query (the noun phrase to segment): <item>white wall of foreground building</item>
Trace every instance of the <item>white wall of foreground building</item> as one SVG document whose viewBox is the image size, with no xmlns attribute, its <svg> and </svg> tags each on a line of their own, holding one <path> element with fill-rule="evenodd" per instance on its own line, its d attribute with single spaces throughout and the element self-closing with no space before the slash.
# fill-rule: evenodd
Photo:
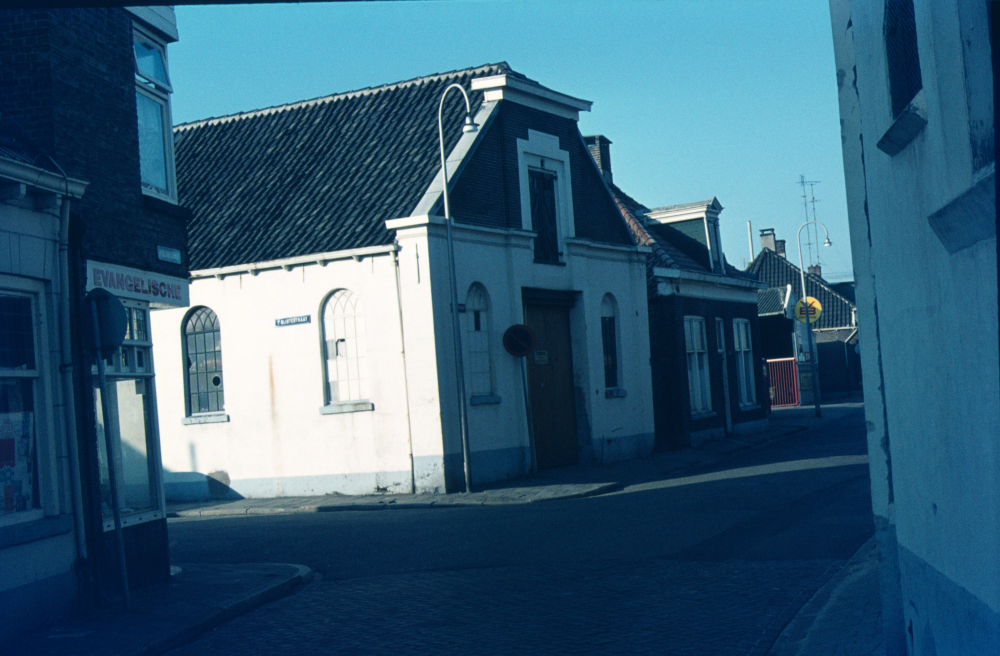
<svg viewBox="0 0 1000 656">
<path fill-rule="evenodd" d="M 520 361 L 505 352 L 500 341 L 508 326 L 524 322 L 522 292 L 524 288 L 579 292 L 579 298 L 569 311 L 572 346 L 577 429 L 580 461 L 608 462 L 647 455 L 653 448 L 653 420 L 646 289 L 645 251 L 635 247 L 600 244 L 581 239 L 567 239 L 563 266 L 534 263 L 532 233 L 519 230 L 500 230 L 457 223 L 453 231 L 459 304 L 463 304 L 470 286 L 478 282 L 490 296 L 490 349 L 497 403 L 469 406 L 468 416 L 473 484 L 524 474 L 532 465 Z M 456 391 L 448 280 L 447 248 L 442 217 L 422 216 L 386 222 L 397 231 L 404 300 L 412 297 L 416 255 L 430 248 L 436 329 L 438 333 L 437 358 L 445 448 L 451 471 L 461 471 L 461 443 Z M 607 292 L 613 294 L 619 306 L 620 385 L 626 396 L 608 398 L 605 393 L 600 313 L 602 299 Z M 469 315 L 460 316 L 464 338 Z"/>
<path fill-rule="evenodd" d="M 830 0 L 843 129 L 844 157 L 856 280 L 874 511 L 882 550 L 887 654 L 1000 654 L 1000 430 L 1000 373 L 997 334 L 997 257 L 995 228 L 995 165 L 976 155 L 984 125 L 992 135 L 993 112 L 983 110 L 983 98 L 992 98 L 986 3 L 963 0 L 916 0 L 914 10 L 923 89 L 913 103 L 927 123 L 895 156 L 882 151 L 876 144 L 892 129 L 881 3 Z"/>
<path fill-rule="evenodd" d="M 222 276 L 195 277 L 190 287 L 191 307 L 209 306 L 220 318 L 226 421 L 186 425 L 181 337 L 182 323 L 189 310 L 166 310 L 153 313 L 151 320 L 158 359 L 158 399 L 167 498 L 204 498 L 208 492 L 205 475 L 216 471 L 236 494 L 247 497 L 410 491 L 410 449 L 393 257 L 388 248 L 357 261 L 349 256 L 320 265 L 315 263 L 260 269 L 255 275 L 246 271 Z M 324 405 L 320 318 L 324 299 L 336 289 L 349 289 L 362 303 L 366 331 L 371 410 L 321 415 Z M 436 467 L 426 464 L 417 483 L 420 490 L 432 490 L 443 486 L 440 444 L 424 438 L 435 433 L 436 397 L 434 371 L 418 364 L 409 368 L 421 421 L 414 421 L 414 446 L 422 459 L 438 462 Z M 407 327 L 415 352 L 434 351 L 431 334 L 418 302 L 408 316 Z M 276 327 L 277 318 L 310 316 L 310 323 Z"/>
<path fill-rule="evenodd" d="M 150 318 L 157 351 L 157 386 L 166 494 L 171 500 L 206 498 L 210 493 L 207 474 L 227 482 L 232 494 L 246 497 L 411 491 L 411 476 L 417 492 L 440 492 L 461 487 L 462 464 L 449 297 L 447 251 L 441 217 L 416 217 L 398 220 L 399 297 L 392 246 L 356 259 L 345 253 L 295 258 L 282 262 L 194 273 L 190 288 L 191 309 L 155 311 Z M 474 485 L 525 474 L 532 465 L 520 361 L 505 352 L 500 338 L 508 326 L 523 322 L 522 287 L 580 292 L 570 314 L 580 461 L 610 461 L 647 455 L 654 446 L 644 253 L 635 248 L 568 240 L 564 267 L 533 263 L 532 233 L 457 225 L 454 232 L 460 303 L 464 303 L 470 286 L 477 282 L 489 294 L 489 350 L 493 378 L 492 397 L 467 404 Z M 364 307 L 372 410 L 321 415 L 324 402 L 319 318 L 322 302 L 331 291 L 344 288 L 354 292 Z M 222 345 L 225 412 L 202 424 L 185 420 L 181 327 L 188 313 L 201 305 L 211 308 L 219 318 Z M 618 307 L 622 398 L 605 396 L 600 308 L 605 293 L 614 294 Z M 278 327 L 275 319 L 310 315 L 310 322 Z M 405 347 L 405 377 L 398 297 L 401 301 Z M 464 331 L 471 314 L 460 315 Z"/>
</svg>

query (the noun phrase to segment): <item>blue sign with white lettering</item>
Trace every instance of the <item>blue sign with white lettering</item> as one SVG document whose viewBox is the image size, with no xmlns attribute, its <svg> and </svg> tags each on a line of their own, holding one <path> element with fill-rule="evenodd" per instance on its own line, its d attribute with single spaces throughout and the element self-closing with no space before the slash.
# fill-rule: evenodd
<svg viewBox="0 0 1000 656">
<path fill-rule="evenodd" d="M 301 324 L 306 324 L 311 322 L 311 315 L 304 315 L 293 317 L 283 318 L 275 320 L 275 326 L 280 327 Z"/>
</svg>

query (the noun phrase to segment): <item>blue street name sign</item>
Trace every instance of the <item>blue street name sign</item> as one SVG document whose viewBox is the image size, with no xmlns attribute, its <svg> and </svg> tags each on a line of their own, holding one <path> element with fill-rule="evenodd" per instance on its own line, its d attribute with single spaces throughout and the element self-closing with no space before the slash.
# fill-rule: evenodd
<svg viewBox="0 0 1000 656">
<path fill-rule="evenodd" d="M 311 316 L 309 315 L 300 316 L 276 319 L 274 324 L 278 327 L 281 327 L 300 324 L 306 324 L 311 322 Z"/>
</svg>

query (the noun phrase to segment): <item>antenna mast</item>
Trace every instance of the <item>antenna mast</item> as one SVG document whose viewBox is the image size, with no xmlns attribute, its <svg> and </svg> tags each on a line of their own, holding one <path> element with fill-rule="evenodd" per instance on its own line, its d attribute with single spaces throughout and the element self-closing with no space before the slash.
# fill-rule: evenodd
<svg viewBox="0 0 1000 656">
<path fill-rule="evenodd" d="M 809 201 L 805 191 L 805 186 L 809 184 L 812 191 L 814 185 L 820 183 L 820 181 L 809 181 L 805 180 L 804 175 L 800 175 L 800 179 L 799 183 L 802 187 L 802 194 L 804 205 L 806 221 L 810 221 L 809 212 Z M 808 260 L 809 264 L 813 264 L 812 251 L 812 241 L 809 230 L 806 230 L 807 240 Z M 813 227 L 817 242 L 818 244 L 818 232 L 815 224 Z M 815 198 L 813 194 L 813 212 L 815 218 Z M 817 250 L 817 259 L 818 257 L 818 248 Z"/>
</svg>

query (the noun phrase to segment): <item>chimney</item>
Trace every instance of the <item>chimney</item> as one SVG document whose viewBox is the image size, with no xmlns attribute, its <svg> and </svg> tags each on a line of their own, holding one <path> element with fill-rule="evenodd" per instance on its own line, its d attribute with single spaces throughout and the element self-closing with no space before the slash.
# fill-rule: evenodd
<svg viewBox="0 0 1000 656">
<path fill-rule="evenodd" d="M 760 230 L 761 247 L 764 249 L 774 251 L 776 250 L 775 237 L 774 229 L 769 228 Z"/>
<path fill-rule="evenodd" d="M 609 146 L 613 143 L 602 135 L 593 135 L 591 136 L 585 136 L 584 140 L 593 158 L 606 182 L 613 183 L 610 156 L 610 151 Z"/>
<path fill-rule="evenodd" d="M 785 240 L 776 240 L 775 243 L 776 247 L 775 248 L 776 253 L 781 257 L 784 258 L 786 257 Z"/>
<path fill-rule="evenodd" d="M 821 265 L 818 264 L 814 265 L 809 265 L 807 268 L 807 272 L 821 278 Z"/>
</svg>

